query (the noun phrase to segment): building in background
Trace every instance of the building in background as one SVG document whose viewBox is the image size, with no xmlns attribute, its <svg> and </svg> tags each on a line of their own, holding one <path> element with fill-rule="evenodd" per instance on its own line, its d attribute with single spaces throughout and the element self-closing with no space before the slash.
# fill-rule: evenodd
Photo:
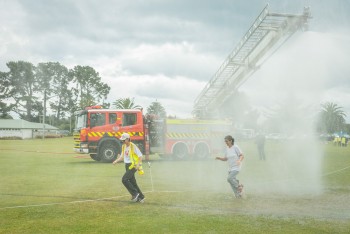
<svg viewBox="0 0 350 234">
<path fill-rule="evenodd" d="M 17 138 L 26 139 L 45 137 L 54 136 L 56 137 L 59 136 L 59 129 L 53 126 L 46 124 L 29 122 L 24 120 L 18 119 L 0 119 L 0 139 Z"/>
</svg>

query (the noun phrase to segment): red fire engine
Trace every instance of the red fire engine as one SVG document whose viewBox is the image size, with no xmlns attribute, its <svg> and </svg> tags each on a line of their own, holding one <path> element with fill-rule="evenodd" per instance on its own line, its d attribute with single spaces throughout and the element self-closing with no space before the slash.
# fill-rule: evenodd
<svg viewBox="0 0 350 234">
<path fill-rule="evenodd" d="M 231 121 L 215 120 L 185 119 L 165 119 L 163 120 L 154 120 L 149 122 L 150 140 L 150 147 L 153 153 L 158 153 L 161 157 L 166 156 L 171 156 L 176 159 L 186 159 L 190 158 L 203 159 L 208 157 L 213 154 L 221 153 L 223 145 L 224 136 L 229 134 L 230 130 L 232 130 L 232 125 Z"/>
<path fill-rule="evenodd" d="M 222 143 L 224 136 L 230 132 L 231 128 L 231 122 L 227 121 L 188 119 L 159 119 L 149 116 L 144 116 L 141 110 L 135 109 L 103 109 L 98 106 L 93 106 L 85 109 L 76 113 L 76 123 L 74 135 L 75 145 L 75 151 L 77 152 L 90 154 L 91 158 L 97 161 L 108 162 L 113 162 L 121 150 L 121 144 L 119 137 L 125 132 L 130 134 L 132 140 L 146 156 L 146 160 L 149 159 L 149 154 L 157 154 L 162 157 L 171 156 L 177 159 L 200 158 L 207 158 L 212 154 L 216 154 L 222 150 Z"/>
</svg>

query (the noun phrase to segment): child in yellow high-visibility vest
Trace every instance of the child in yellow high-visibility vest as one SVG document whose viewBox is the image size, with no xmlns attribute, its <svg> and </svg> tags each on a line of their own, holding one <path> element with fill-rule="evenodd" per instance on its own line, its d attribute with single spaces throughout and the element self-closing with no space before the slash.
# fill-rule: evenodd
<svg viewBox="0 0 350 234">
<path fill-rule="evenodd" d="M 335 146 L 341 146 L 341 137 L 337 136 L 336 137 L 335 135 L 334 140 L 333 142 Z"/>
<path fill-rule="evenodd" d="M 346 145 L 346 138 L 344 137 L 341 138 L 341 143 L 342 147 L 345 147 Z"/>
<path fill-rule="evenodd" d="M 114 165 L 120 161 L 123 160 L 125 164 L 126 171 L 122 178 L 122 182 L 132 196 L 131 200 L 134 202 L 144 202 L 145 197 L 138 186 L 136 181 L 135 174 L 137 170 L 141 176 L 143 174 L 142 165 L 142 154 L 138 147 L 133 143 L 132 143 L 130 139 L 130 135 L 126 133 L 123 133 L 120 139 L 123 142 L 121 154 L 117 156 L 119 157 L 113 162 Z"/>
</svg>

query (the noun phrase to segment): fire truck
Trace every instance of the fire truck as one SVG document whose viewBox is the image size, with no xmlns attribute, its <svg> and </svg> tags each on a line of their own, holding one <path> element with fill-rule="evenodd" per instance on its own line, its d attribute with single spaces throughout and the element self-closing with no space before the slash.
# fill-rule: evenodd
<svg viewBox="0 0 350 234">
<path fill-rule="evenodd" d="M 99 106 L 91 106 L 75 113 L 76 119 L 76 124 L 74 132 L 74 151 L 87 154 L 95 161 L 108 162 L 113 162 L 121 151 L 122 142 L 119 139 L 123 133 L 128 133 L 131 137 L 132 142 L 138 146 L 148 160 L 150 154 L 156 154 L 162 157 L 170 157 L 181 160 L 191 159 L 202 159 L 207 158 L 222 151 L 224 136 L 228 134 L 232 128 L 231 121 L 220 120 L 180 119 L 159 119 L 154 116 L 144 116 L 142 110 L 136 109 L 103 109 Z"/>
</svg>

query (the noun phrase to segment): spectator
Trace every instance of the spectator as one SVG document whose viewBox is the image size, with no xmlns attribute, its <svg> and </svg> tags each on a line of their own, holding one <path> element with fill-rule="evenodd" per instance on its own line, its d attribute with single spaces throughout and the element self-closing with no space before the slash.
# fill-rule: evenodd
<svg viewBox="0 0 350 234">
<path fill-rule="evenodd" d="M 261 134 L 258 134 L 256 138 L 256 139 L 255 143 L 256 142 L 259 155 L 259 159 L 262 160 L 266 160 L 264 146 L 265 148 L 265 135 Z"/>
</svg>

